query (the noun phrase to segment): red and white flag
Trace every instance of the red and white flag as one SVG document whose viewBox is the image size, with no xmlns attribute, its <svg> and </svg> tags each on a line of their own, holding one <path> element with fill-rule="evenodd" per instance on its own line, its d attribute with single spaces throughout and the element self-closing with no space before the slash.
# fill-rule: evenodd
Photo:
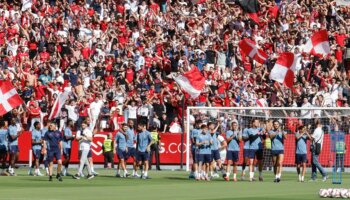
<svg viewBox="0 0 350 200">
<path fill-rule="evenodd" d="M 293 87 L 294 79 L 294 74 L 297 70 L 301 64 L 301 57 L 289 52 L 285 52 L 280 55 L 275 64 L 270 74 L 270 78 L 280 83 L 282 83 L 288 87 L 291 88 Z"/>
<path fill-rule="evenodd" d="M 268 107 L 268 101 L 267 103 L 266 99 L 262 98 L 258 99 L 256 101 L 257 106 L 260 107 Z"/>
<path fill-rule="evenodd" d="M 7 80 L 0 80 L 0 116 L 1 116 L 9 112 L 20 105 L 23 104 L 23 100 L 22 99 L 18 94 L 15 87 L 12 85 L 11 81 Z"/>
<path fill-rule="evenodd" d="M 192 69 L 188 71 L 183 74 L 176 77 L 173 77 L 179 86 L 193 98 L 197 98 L 200 94 L 205 85 L 205 79 L 200 72 L 197 67 L 192 67 Z"/>
<path fill-rule="evenodd" d="M 192 0 L 192 4 L 201 4 L 206 3 L 206 0 Z"/>
<path fill-rule="evenodd" d="M 59 117 L 60 111 L 61 113 L 61 108 L 62 108 L 66 101 L 69 97 L 70 92 L 69 91 L 65 91 L 61 93 L 60 93 L 55 101 L 55 102 L 51 111 L 51 112 L 49 116 L 49 120 L 51 120 L 55 118 Z"/>
<path fill-rule="evenodd" d="M 304 47 L 303 51 L 310 54 L 321 57 L 330 53 L 330 48 L 327 30 L 320 30 L 322 31 L 315 32 L 311 37 L 306 43 Z"/>
<path fill-rule="evenodd" d="M 258 62 L 258 63 L 262 64 L 266 61 L 268 57 L 266 53 L 261 49 L 258 49 L 255 42 L 249 39 L 245 38 L 239 42 L 239 48 L 247 55 L 251 58 Z"/>
</svg>

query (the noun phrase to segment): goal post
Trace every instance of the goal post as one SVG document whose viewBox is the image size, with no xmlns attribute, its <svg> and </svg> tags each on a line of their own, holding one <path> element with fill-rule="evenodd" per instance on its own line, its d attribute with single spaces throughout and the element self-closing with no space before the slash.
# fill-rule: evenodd
<svg viewBox="0 0 350 200">
<path fill-rule="evenodd" d="M 315 121 L 321 121 L 324 138 L 322 152 L 319 159 L 321 164 L 327 168 L 332 168 L 336 161 L 332 143 L 331 135 L 336 132 L 340 132 L 344 133 L 345 144 L 350 144 L 350 108 L 330 107 L 187 107 L 186 130 L 186 170 L 189 171 L 192 164 L 191 145 L 190 134 L 193 128 L 194 121 L 200 119 L 205 124 L 209 122 L 221 123 L 220 129 L 218 130 L 219 134 L 224 134 L 230 127 L 230 122 L 235 121 L 237 122 L 241 131 L 249 126 L 249 122 L 254 119 L 259 119 L 262 130 L 270 130 L 272 127 L 272 121 L 279 121 L 283 130 L 287 132 L 286 138 L 284 142 L 285 155 L 284 166 L 291 167 L 295 167 L 295 151 L 296 145 L 295 134 L 298 130 L 298 126 L 305 126 L 311 135 L 315 128 Z M 268 141 L 264 142 L 264 168 L 269 169 L 272 162 L 270 158 Z M 345 150 L 343 167 L 348 170 L 350 166 L 350 161 Z M 310 143 L 308 140 L 307 152 L 308 150 L 308 167 L 311 163 Z M 242 163 L 243 142 L 241 142 L 241 148 L 239 164 Z M 267 153 L 265 157 L 265 149 Z"/>
</svg>

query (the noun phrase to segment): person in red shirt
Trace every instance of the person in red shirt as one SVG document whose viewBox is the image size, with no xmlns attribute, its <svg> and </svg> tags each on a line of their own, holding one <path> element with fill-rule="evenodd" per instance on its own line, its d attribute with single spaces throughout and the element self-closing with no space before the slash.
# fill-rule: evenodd
<svg viewBox="0 0 350 200">
<path fill-rule="evenodd" d="M 125 119 L 123 114 L 123 110 L 122 112 L 119 108 L 115 108 L 117 109 L 113 112 L 112 116 L 112 120 L 114 127 L 113 131 L 114 130 L 115 131 L 120 129 L 122 124 L 125 123 Z"/>
<path fill-rule="evenodd" d="M 150 0 L 150 6 L 149 6 L 152 11 L 157 15 L 159 14 L 160 8 L 158 4 L 153 1 L 155 0 Z"/>
<path fill-rule="evenodd" d="M 40 61 L 45 62 L 49 61 L 50 59 L 50 54 L 46 51 L 46 47 L 43 47 L 43 50 L 40 54 L 39 52 Z"/>
<path fill-rule="evenodd" d="M 128 83 L 132 83 L 134 79 L 134 70 L 129 66 L 131 65 L 128 65 L 126 70 L 125 73 L 125 77 Z"/>
<path fill-rule="evenodd" d="M 34 128 L 34 124 L 36 121 L 40 122 L 40 108 L 37 103 L 34 103 L 30 105 L 28 110 L 29 114 L 29 118 L 31 121 L 31 125 L 29 131 L 32 131 Z"/>
<path fill-rule="evenodd" d="M 345 34 L 345 29 L 342 27 L 339 33 L 337 31 L 334 35 L 334 37 L 336 41 L 339 46 L 343 47 L 345 46 L 345 42 L 348 37 L 346 33 Z"/>
</svg>

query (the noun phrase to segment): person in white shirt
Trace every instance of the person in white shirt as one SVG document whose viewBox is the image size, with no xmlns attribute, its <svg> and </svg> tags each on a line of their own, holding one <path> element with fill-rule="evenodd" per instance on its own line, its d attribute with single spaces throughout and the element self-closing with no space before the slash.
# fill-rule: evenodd
<svg viewBox="0 0 350 200">
<path fill-rule="evenodd" d="M 135 101 L 131 101 L 131 105 L 127 105 L 128 110 L 128 114 L 127 118 L 133 121 L 135 125 L 137 122 L 137 114 L 138 106 L 136 106 L 136 102 Z M 127 100 L 126 105 L 128 102 Z"/>
<path fill-rule="evenodd" d="M 103 105 L 103 101 L 98 98 L 100 97 L 96 97 L 94 102 L 91 103 L 88 111 L 90 119 L 90 129 L 93 130 L 94 130 L 94 128 L 98 119 L 100 112 L 101 109 Z"/>
<path fill-rule="evenodd" d="M 320 152 L 321 154 L 322 149 L 324 136 L 324 132 L 322 129 L 322 125 L 320 119 L 317 119 L 316 122 L 316 128 L 313 133 L 312 136 L 312 147 L 313 145 L 311 164 L 312 168 L 312 172 L 311 181 L 315 181 L 317 177 L 317 169 L 319 170 L 323 177 L 322 181 L 326 181 L 328 177 L 325 170 L 324 169 L 320 163 L 318 159 Z M 319 152 L 316 151 L 316 146 L 318 146 L 319 144 L 320 148 Z"/>
<path fill-rule="evenodd" d="M 91 131 L 92 130 L 89 130 L 87 122 L 83 122 L 82 125 L 82 130 L 79 130 L 76 135 L 76 140 L 79 141 L 79 149 L 80 161 L 79 170 L 77 174 L 72 177 L 75 179 L 80 179 L 84 166 L 85 165 L 87 166 L 88 172 L 89 173 L 87 177 L 87 179 L 91 179 L 95 177 L 94 176 L 92 173 L 92 171 L 89 160 L 88 159 L 88 153 L 89 153 L 93 135 Z"/>
<path fill-rule="evenodd" d="M 78 117 L 78 112 L 75 100 L 71 100 L 70 104 L 65 106 L 68 112 L 68 118 L 75 124 L 77 122 L 79 115 Z"/>
</svg>

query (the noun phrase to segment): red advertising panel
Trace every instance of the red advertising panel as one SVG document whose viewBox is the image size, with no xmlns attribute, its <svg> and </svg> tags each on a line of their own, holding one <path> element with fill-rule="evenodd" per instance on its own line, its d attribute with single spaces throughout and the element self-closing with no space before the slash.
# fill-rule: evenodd
<svg viewBox="0 0 350 200">
<path fill-rule="evenodd" d="M 180 164 L 181 156 L 181 134 L 163 133 L 165 134 L 161 134 L 160 153 L 160 158 L 161 164 Z M 20 152 L 19 161 L 23 163 L 28 163 L 29 159 L 29 151 L 31 148 L 31 132 L 25 132 L 20 136 L 19 140 L 19 144 Z M 94 135 L 92 146 L 93 158 L 95 163 L 103 163 L 102 145 L 107 133 L 99 133 Z M 295 139 L 294 135 L 287 135 L 287 138 L 284 143 L 285 147 L 285 156 L 284 165 L 288 165 L 292 166 L 295 162 Z M 325 135 L 324 139 L 323 148 L 322 152 L 319 159 L 322 165 L 327 166 L 332 166 L 332 157 L 330 149 L 331 143 L 330 139 L 330 135 Z M 71 161 L 74 163 L 78 163 L 78 143 L 75 141 L 73 141 L 72 148 L 72 156 Z M 183 147 L 185 148 L 183 158 L 184 164 L 186 161 L 186 142 L 184 142 Z M 350 135 L 346 135 L 346 144 L 349 144 L 350 140 Z M 350 165 L 350 159 L 345 159 L 345 165 L 348 166 Z M 240 159 L 240 164 L 242 161 L 242 156 L 243 152 L 241 150 Z M 311 160 L 310 153 L 308 154 L 309 164 Z M 184 135 L 185 140 L 187 135 Z M 308 146 L 309 149 L 309 143 Z"/>
</svg>

